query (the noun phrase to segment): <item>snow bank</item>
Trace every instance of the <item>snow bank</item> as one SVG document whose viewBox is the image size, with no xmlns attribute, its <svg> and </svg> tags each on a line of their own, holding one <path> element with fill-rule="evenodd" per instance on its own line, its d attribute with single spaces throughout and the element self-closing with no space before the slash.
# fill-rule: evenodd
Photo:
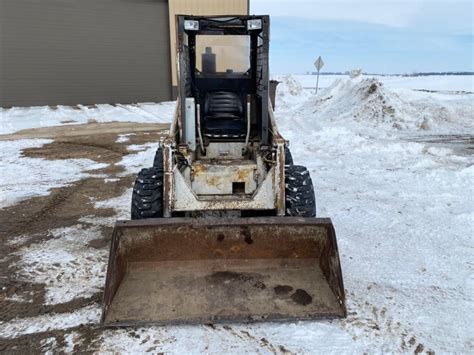
<svg viewBox="0 0 474 355">
<path fill-rule="evenodd" d="M 322 115 L 339 120 L 345 120 L 352 119 L 356 121 L 362 121 L 373 125 L 384 124 L 388 124 L 396 128 L 401 128 L 403 123 L 408 119 L 412 119 L 416 112 L 410 112 L 410 107 L 405 104 L 397 95 L 385 89 L 382 84 L 376 78 L 368 78 L 359 77 L 352 79 L 339 79 L 323 92 L 321 96 L 313 99 L 310 104 L 316 114 Z"/>
<path fill-rule="evenodd" d="M 302 94 L 303 90 L 303 88 L 299 81 L 296 80 L 293 76 L 289 75 L 284 77 L 283 77 L 277 87 L 277 95 L 281 98 L 290 95 L 294 97 Z"/>
<path fill-rule="evenodd" d="M 428 131 L 434 129 L 438 131 L 445 129 L 450 130 L 469 127 L 474 128 L 472 117 L 473 104 L 468 95 L 446 95 L 418 92 L 410 90 L 391 90 L 386 88 L 384 84 L 374 77 L 363 77 L 340 79 L 335 80 L 328 88 L 324 89 L 317 95 L 297 95 L 301 88 L 296 79 L 292 77 L 282 84 L 281 102 L 276 103 L 277 110 L 285 110 L 296 104 L 300 105 L 300 110 L 307 117 L 312 115 L 314 123 L 327 120 L 336 122 L 343 126 L 355 122 L 359 123 L 366 127 L 381 127 L 399 130 L 412 130 Z M 293 92 L 296 97 L 293 101 L 287 99 Z"/>
<path fill-rule="evenodd" d="M 300 82 L 291 75 L 287 75 L 278 79 L 279 83 L 276 90 L 276 106 L 288 108 L 290 106 L 295 104 L 295 102 L 300 102 L 307 98 L 308 94 L 304 89 Z"/>
<path fill-rule="evenodd" d="M 412 77 L 396 76 L 366 75 L 376 78 L 388 88 L 392 90 L 400 89 L 423 90 L 435 91 L 444 93 L 469 92 L 474 93 L 474 76 L 470 75 L 442 75 L 422 76 Z M 296 74 L 292 77 L 300 82 L 304 88 L 314 90 L 316 85 L 317 75 L 300 75 Z M 320 75 L 319 84 L 319 88 L 325 88 L 331 85 L 335 80 L 348 78 L 348 75 Z M 286 75 L 271 75 L 276 80 L 280 80 Z"/>
</svg>

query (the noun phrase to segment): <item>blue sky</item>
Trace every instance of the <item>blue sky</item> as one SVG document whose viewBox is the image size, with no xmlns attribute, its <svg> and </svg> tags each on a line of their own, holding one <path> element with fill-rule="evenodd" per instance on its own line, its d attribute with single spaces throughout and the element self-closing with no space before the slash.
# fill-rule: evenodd
<svg viewBox="0 0 474 355">
<path fill-rule="evenodd" d="M 251 14 L 271 14 L 271 69 L 273 73 L 302 73 L 315 70 L 312 63 L 321 54 L 326 64 L 323 70 L 330 71 L 344 71 L 355 68 L 361 68 L 366 72 L 389 73 L 408 73 L 418 71 L 474 71 L 473 1 L 421 0 L 371 1 L 325 0 L 321 1 L 299 0 L 251 0 Z"/>
</svg>

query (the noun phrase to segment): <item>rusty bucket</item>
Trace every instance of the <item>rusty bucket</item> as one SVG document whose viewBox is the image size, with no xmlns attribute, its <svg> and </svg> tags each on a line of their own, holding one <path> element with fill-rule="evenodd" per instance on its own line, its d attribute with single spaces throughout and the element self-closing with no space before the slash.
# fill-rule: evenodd
<svg viewBox="0 0 474 355">
<path fill-rule="evenodd" d="M 102 324 L 109 326 L 121 326 L 145 324 L 212 323 L 223 322 L 276 321 L 342 317 L 346 315 L 344 288 L 334 229 L 330 219 L 281 217 L 215 219 L 168 218 L 131 221 L 118 221 L 114 229 L 103 302 Z"/>
</svg>

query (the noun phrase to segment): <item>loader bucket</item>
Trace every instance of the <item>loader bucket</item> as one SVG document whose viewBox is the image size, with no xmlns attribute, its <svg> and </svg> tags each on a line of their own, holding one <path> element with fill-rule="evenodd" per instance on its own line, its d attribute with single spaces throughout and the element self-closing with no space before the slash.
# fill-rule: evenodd
<svg viewBox="0 0 474 355">
<path fill-rule="evenodd" d="M 148 324 L 203 323 L 296 320 L 345 317 L 346 313 L 344 289 L 334 229 L 330 219 L 279 217 L 262 217 L 208 220 L 185 218 L 167 218 L 129 221 L 118 221 L 114 229 L 103 301 L 102 325 L 121 326 Z"/>
</svg>

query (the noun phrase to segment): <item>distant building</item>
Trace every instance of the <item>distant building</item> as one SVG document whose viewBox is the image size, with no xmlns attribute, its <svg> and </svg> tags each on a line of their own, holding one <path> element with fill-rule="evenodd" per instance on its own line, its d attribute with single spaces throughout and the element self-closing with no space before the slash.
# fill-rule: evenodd
<svg viewBox="0 0 474 355">
<path fill-rule="evenodd" d="M 175 24 L 174 19 L 176 14 L 213 15 L 247 15 L 249 10 L 249 0 L 70 0 L 66 1 L 50 0 L 0 0 L 0 103 L 0 107 L 44 105 L 64 105 L 110 103 L 126 103 L 171 100 L 176 87 L 175 48 Z"/>
</svg>

